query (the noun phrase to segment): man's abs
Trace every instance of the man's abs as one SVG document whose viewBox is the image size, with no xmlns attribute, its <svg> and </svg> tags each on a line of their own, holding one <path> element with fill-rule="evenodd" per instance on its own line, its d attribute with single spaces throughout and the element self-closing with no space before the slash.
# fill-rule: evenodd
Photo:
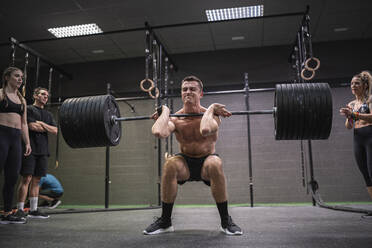
<svg viewBox="0 0 372 248">
<path fill-rule="evenodd" d="M 191 157 L 195 157 L 196 158 L 206 156 L 215 153 L 215 142 L 211 143 L 211 142 L 206 143 L 194 142 L 191 142 L 187 143 L 180 143 L 180 151 L 184 154 Z"/>
</svg>

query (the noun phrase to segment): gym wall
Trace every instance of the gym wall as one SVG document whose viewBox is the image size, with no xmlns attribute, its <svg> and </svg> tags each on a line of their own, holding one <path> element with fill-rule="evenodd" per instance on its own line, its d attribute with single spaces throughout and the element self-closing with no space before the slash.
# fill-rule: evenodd
<svg viewBox="0 0 372 248">
<path fill-rule="evenodd" d="M 236 50 L 175 55 L 174 58 L 180 69 L 174 76 L 176 88 L 184 75 L 195 74 L 203 80 L 207 91 L 217 89 L 243 88 L 243 73 L 248 71 L 250 83 L 256 87 L 266 87 L 267 83 L 290 82 L 294 76 L 287 61 L 291 48 L 282 46 L 257 49 L 240 49 Z M 311 202 L 311 198 L 302 184 L 300 141 L 274 141 L 274 119 L 269 115 L 251 116 L 251 125 L 254 203 L 297 202 Z M 122 122 L 123 136 L 120 144 L 116 147 L 111 148 L 111 158 L 110 173 L 111 177 L 110 194 L 110 204 L 131 205 L 156 205 L 158 200 L 157 189 L 158 178 L 156 140 L 150 133 L 152 121 Z M 352 96 L 348 87 L 332 88 L 334 115 L 331 135 L 328 140 L 312 141 L 315 178 L 320 186 L 320 191 L 325 201 L 369 201 L 363 181 L 354 161 L 352 151 L 352 133 L 344 128 L 344 120 L 338 113 L 339 108 L 351 100 Z M 105 158 L 105 148 L 71 149 L 65 143 L 61 136 L 59 140 L 59 168 L 55 169 L 55 137 L 50 137 L 51 156 L 49 162 L 50 173 L 55 174 L 61 181 L 65 189 L 63 204 L 97 204 L 104 205 Z M 139 82 L 144 76 L 144 58 L 133 59 L 64 65 L 65 70 L 73 74 L 74 79 L 70 81 L 62 80 L 61 97 L 105 94 L 107 82 L 117 94 L 139 93 Z M 246 116 L 235 116 L 222 122 L 217 149 L 223 160 L 227 180 L 228 192 L 231 203 L 250 203 L 249 190 Z M 347 84 L 353 74 L 365 69 L 372 68 L 372 61 L 366 56 L 371 53 L 370 40 L 321 43 L 314 44 L 314 53 L 321 61 L 321 66 L 316 75 L 315 80 L 325 81 L 332 80 Z M 214 204 L 209 188 L 197 181 L 180 186 L 177 200 L 178 204 Z M 205 96 L 202 101 L 204 107 L 214 102 L 225 103 L 230 110 L 244 110 L 244 95 L 222 95 L 220 96 Z M 131 101 L 137 111 L 133 114 L 125 103 L 119 101 L 121 116 L 150 115 L 154 110 L 154 101 L 150 100 Z M 252 93 L 250 97 L 250 109 L 269 109 L 273 107 L 274 92 Z M 52 91 L 54 97 L 58 97 L 58 87 L 54 85 Z M 175 110 L 181 106 L 180 98 L 175 98 Z M 308 161 L 307 142 L 304 142 L 306 164 Z M 305 181 L 309 181 L 308 171 L 304 171 Z M 178 152 L 178 145 L 174 142 L 174 152 Z M 57 106 L 52 106 L 51 110 L 56 114 Z M 48 73 L 40 73 L 42 78 Z"/>
<path fill-rule="evenodd" d="M 257 115 L 251 117 L 252 163 L 253 167 L 254 203 L 311 202 L 311 197 L 307 193 L 307 188 L 302 185 L 302 181 L 309 182 L 309 171 L 303 171 L 301 163 L 300 141 L 274 141 L 274 123 L 271 115 Z M 110 204 L 131 205 L 156 205 L 158 200 L 157 187 L 158 178 L 157 165 L 157 141 L 151 134 L 152 120 L 123 122 L 123 136 L 120 144 L 116 147 L 111 148 L 111 159 L 110 172 L 111 176 L 110 195 Z M 339 107 L 352 98 L 348 88 L 332 88 L 334 112 L 332 133 L 328 140 L 312 141 L 315 180 L 320 184 L 320 191 L 325 201 L 368 201 L 368 196 L 365 189 L 362 178 L 354 162 L 352 154 L 352 132 L 344 128 L 344 120 L 337 112 Z M 70 149 L 60 138 L 60 167 L 56 170 L 51 168 L 50 172 L 57 175 L 61 180 L 65 188 L 64 203 L 69 204 L 104 204 L 105 148 Z M 223 161 L 226 175 L 229 198 L 231 203 L 250 203 L 249 187 L 246 116 L 234 116 L 227 119 L 223 119 L 216 149 Z M 209 189 L 201 182 L 191 182 L 179 187 L 177 204 L 214 204 Z M 214 102 L 222 102 L 232 110 L 241 110 L 244 106 L 244 95 L 221 95 L 219 96 L 205 96 L 202 100 L 202 104 L 206 106 Z M 151 114 L 154 107 L 152 100 L 130 102 L 135 105 L 136 113 L 131 113 L 129 108 L 126 104 L 119 102 L 121 114 L 127 116 Z M 274 92 L 252 93 L 250 97 L 251 109 L 271 109 L 273 102 Z M 304 141 L 305 155 L 305 162 L 308 166 L 307 141 Z M 180 98 L 175 98 L 175 110 L 181 106 Z M 173 147 L 174 153 L 178 152 L 178 147 L 175 141 Z M 54 153 L 50 159 L 50 165 L 54 165 Z"/>
</svg>

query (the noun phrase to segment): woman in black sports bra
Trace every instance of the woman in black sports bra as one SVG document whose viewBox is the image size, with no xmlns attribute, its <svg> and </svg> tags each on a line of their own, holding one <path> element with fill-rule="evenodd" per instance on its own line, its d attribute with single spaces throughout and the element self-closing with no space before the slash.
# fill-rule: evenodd
<svg viewBox="0 0 372 248">
<path fill-rule="evenodd" d="M 2 87 L 0 90 L 0 171 L 4 171 L 3 201 L 4 209 L 4 213 L 0 220 L 0 224 L 19 223 L 25 223 L 26 219 L 17 215 L 17 213 L 11 214 L 12 203 L 15 185 L 17 181 L 19 173 L 21 167 L 22 155 L 27 156 L 31 153 L 30 141 L 29 138 L 27 120 L 26 102 L 18 90 L 22 84 L 23 78 L 23 74 L 21 70 L 15 67 L 10 67 L 4 70 L 2 78 Z M 25 151 L 22 150 L 22 139 L 25 144 Z"/>
<path fill-rule="evenodd" d="M 352 93 L 356 98 L 348 104 L 346 108 L 341 108 L 340 113 L 346 117 L 345 125 L 347 129 L 352 129 L 354 126 L 354 155 L 359 168 L 364 178 L 367 188 L 369 194 L 372 200 L 372 115 L 371 111 L 372 107 L 372 98 L 371 94 L 372 86 L 372 77 L 369 71 L 362 71 L 362 72 L 354 76 L 351 81 L 351 89 Z"/>
</svg>

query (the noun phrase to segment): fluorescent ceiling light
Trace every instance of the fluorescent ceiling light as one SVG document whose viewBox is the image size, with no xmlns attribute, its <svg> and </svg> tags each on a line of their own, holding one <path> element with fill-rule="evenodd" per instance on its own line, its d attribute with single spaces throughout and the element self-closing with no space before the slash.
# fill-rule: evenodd
<svg viewBox="0 0 372 248">
<path fill-rule="evenodd" d="M 236 19 L 249 18 L 263 16 L 263 12 L 264 6 L 262 5 L 255 5 L 257 6 L 238 7 L 234 8 L 218 9 L 210 10 L 206 10 L 206 14 L 208 19 L 208 21 L 212 21 L 231 20 Z"/>
<path fill-rule="evenodd" d="M 233 42 L 234 41 L 239 40 L 243 40 L 246 38 L 243 36 L 236 36 L 232 37 Z"/>
<path fill-rule="evenodd" d="M 348 31 L 348 28 L 346 27 L 341 27 L 339 28 L 334 28 L 334 32 L 343 32 Z"/>
<path fill-rule="evenodd" d="M 105 53 L 104 52 L 104 50 L 102 49 L 98 49 L 96 50 L 92 50 L 92 53 L 97 54 Z"/>
<path fill-rule="evenodd" d="M 86 24 L 70 26 L 53 28 L 49 28 L 48 31 L 58 38 L 68 37 L 86 35 L 101 33 L 104 32 L 94 23 L 90 23 L 92 24 Z"/>
</svg>

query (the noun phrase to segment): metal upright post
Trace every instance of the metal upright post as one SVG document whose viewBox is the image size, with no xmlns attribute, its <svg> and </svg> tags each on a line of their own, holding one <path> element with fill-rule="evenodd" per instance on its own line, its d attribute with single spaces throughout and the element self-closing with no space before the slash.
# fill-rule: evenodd
<svg viewBox="0 0 372 248">
<path fill-rule="evenodd" d="M 106 146 L 106 159 L 105 176 L 105 207 L 106 209 L 109 208 L 109 187 L 111 182 L 110 181 L 110 146 Z M 110 83 L 107 83 L 107 94 L 110 94 L 111 90 Z"/>
<path fill-rule="evenodd" d="M 252 208 L 254 206 L 253 191 L 253 178 L 252 165 L 251 146 L 250 124 L 250 116 L 248 115 L 246 115 L 247 124 L 247 128 L 248 154 L 249 177 L 250 197 L 250 202 Z M 244 75 L 245 91 L 245 101 L 246 109 L 248 112 L 250 108 L 249 105 L 249 88 L 248 73 L 245 73 Z"/>
<path fill-rule="evenodd" d="M 40 63 L 40 59 L 38 56 L 36 59 L 36 69 L 35 84 L 35 88 L 39 86 L 39 79 Z"/>
<path fill-rule="evenodd" d="M 157 107 L 160 107 L 162 104 L 161 99 L 162 89 L 161 84 L 162 76 L 161 78 L 162 58 L 162 50 L 163 52 L 162 45 L 160 44 L 158 44 L 158 56 L 157 61 L 158 59 L 157 69 L 155 73 L 159 73 L 157 83 L 155 83 L 155 87 L 158 87 L 159 91 L 159 96 L 156 100 L 157 104 Z M 158 205 L 161 205 L 161 173 L 162 165 L 162 141 L 159 137 L 158 140 L 158 171 L 159 181 L 160 179 L 158 186 Z"/>
<path fill-rule="evenodd" d="M 174 89 L 173 91 L 174 87 L 173 88 L 174 84 L 173 78 L 170 78 L 170 94 L 173 95 L 174 93 Z M 173 154 L 173 133 L 171 133 L 170 138 L 170 153 Z M 173 98 L 174 97 L 170 98 L 170 106 L 169 106 L 171 113 L 174 113 L 174 109 Z M 171 70 L 171 74 L 173 71 L 173 66 L 174 65 L 170 64 L 169 69 Z M 168 93 L 167 99 L 169 98 L 169 94 Z M 172 74 L 171 75 L 172 77 Z"/>
<path fill-rule="evenodd" d="M 168 57 L 165 57 L 164 60 L 164 91 L 165 105 L 169 108 L 168 88 Z M 169 138 L 168 136 L 165 140 L 165 150 L 168 154 L 169 152 Z"/>
<path fill-rule="evenodd" d="M 15 59 L 16 47 L 14 43 L 11 43 L 11 52 L 10 59 L 11 63 L 10 61 L 10 66 L 15 66 Z"/>
</svg>

